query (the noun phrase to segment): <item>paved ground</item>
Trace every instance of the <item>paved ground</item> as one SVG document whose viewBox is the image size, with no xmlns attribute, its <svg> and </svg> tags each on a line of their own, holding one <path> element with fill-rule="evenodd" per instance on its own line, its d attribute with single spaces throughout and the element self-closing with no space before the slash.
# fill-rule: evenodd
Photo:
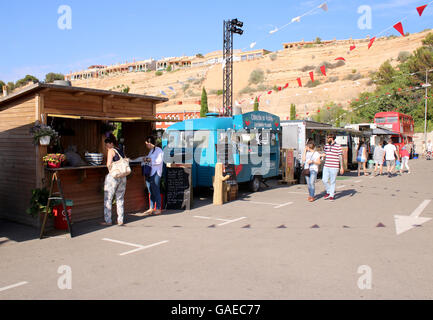
<svg viewBox="0 0 433 320">
<path fill-rule="evenodd" d="M 410 164 L 413 169 L 413 174 L 394 177 L 343 177 L 338 182 L 338 200 L 332 203 L 321 199 L 313 203 L 307 202 L 306 185 L 289 186 L 274 186 L 256 194 L 243 193 L 241 200 L 218 207 L 209 204 L 209 200 L 198 200 L 195 210 L 147 218 L 128 217 L 128 226 L 103 228 L 94 221 L 73 225 L 79 235 L 72 239 L 65 237 L 54 237 L 42 240 L 31 238 L 36 234 L 27 228 L 2 222 L 0 226 L 0 299 L 261 299 L 433 299 L 433 221 L 420 221 L 419 225 L 397 236 L 394 215 L 433 218 L 433 204 L 424 200 L 432 200 L 433 161 L 413 160 Z M 63 265 L 70 266 L 72 274 L 72 290 L 60 290 L 58 268 Z M 370 274 L 364 270 L 371 271 L 371 289 L 361 290 L 358 283 Z M 320 180 L 317 185 L 319 193 L 324 191 Z"/>
</svg>

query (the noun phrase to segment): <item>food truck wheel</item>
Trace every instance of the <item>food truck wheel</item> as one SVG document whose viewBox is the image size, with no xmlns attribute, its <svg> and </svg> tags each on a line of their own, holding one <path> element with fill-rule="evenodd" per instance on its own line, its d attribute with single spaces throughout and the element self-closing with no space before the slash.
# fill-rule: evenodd
<svg viewBox="0 0 433 320">
<path fill-rule="evenodd" d="M 259 176 L 254 176 L 252 180 L 250 182 L 250 191 L 254 192 L 258 192 L 260 190 L 260 186 L 261 180 Z"/>
</svg>

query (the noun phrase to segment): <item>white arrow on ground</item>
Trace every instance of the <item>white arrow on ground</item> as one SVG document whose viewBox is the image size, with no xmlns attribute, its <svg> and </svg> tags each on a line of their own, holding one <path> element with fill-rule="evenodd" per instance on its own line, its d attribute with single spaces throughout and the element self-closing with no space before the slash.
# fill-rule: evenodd
<svg viewBox="0 0 433 320">
<path fill-rule="evenodd" d="M 416 210 L 409 216 L 402 216 L 396 215 L 394 216 L 395 220 L 396 230 L 397 235 L 399 235 L 414 228 L 414 227 L 419 226 L 431 220 L 431 218 L 421 218 L 419 217 L 425 208 L 430 204 L 431 200 L 425 200 Z"/>
</svg>

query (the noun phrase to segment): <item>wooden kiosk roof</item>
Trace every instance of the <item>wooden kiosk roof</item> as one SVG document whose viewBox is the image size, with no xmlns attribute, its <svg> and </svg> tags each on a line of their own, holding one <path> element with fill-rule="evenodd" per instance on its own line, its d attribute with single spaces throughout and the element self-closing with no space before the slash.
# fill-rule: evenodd
<svg viewBox="0 0 433 320">
<path fill-rule="evenodd" d="M 155 118 L 156 108 L 156 104 L 162 103 L 168 101 L 168 99 L 159 97 L 117 92 L 97 89 L 49 84 L 37 83 L 27 87 L 20 91 L 11 94 L 5 97 L 0 98 L 0 108 L 4 106 L 8 107 L 13 102 L 27 97 L 36 95 L 44 97 L 43 106 L 40 111 L 47 116 L 77 119 L 102 120 L 123 122 L 136 121 L 145 121 L 160 122 L 161 120 Z"/>
</svg>

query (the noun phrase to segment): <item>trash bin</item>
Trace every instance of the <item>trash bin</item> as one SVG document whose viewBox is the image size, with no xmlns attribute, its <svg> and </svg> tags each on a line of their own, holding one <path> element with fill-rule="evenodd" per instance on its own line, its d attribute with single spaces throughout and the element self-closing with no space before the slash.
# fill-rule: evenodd
<svg viewBox="0 0 433 320">
<path fill-rule="evenodd" d="M 62 202 L 60 200 L 56 200 L 54 204 L 53 209 L 52 211 L 55 218 L 54 221 L 54 225 L 55 229 L 62 230 L 67 230 L 68 226 L 66 217 Z M 72 200 L 66 200 L 67 211 L 69 216 L 69 221 L 71 222 L 73 202 Z"/>
</svg>

